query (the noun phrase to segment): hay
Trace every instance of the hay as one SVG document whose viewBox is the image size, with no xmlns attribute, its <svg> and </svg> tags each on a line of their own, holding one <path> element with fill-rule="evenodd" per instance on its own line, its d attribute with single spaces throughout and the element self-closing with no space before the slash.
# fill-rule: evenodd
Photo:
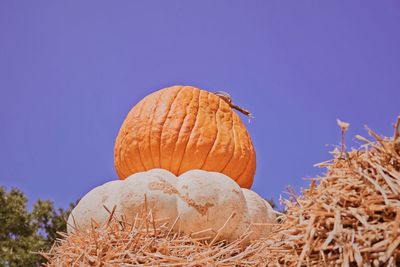
<svg viewBox="0 0 400 267">
<path fill-rule="evenodd" d="M 326 176 L 313 179 L 310 187 L 302 192 L 301 197 L 292 192 L 291 199 L 285 201 L 287 211 L 280 224 L 274 227 L 274 232 L 268 240 L 261 241 L 266 247 L 263 252 L 268 265 L 301 266 L 400 266 L 400 162 L 399 117 L 395 126 L 395 133 L 392 139 L 382 138 L 368 128 L 368 133 L 377 140 L 373 142 L 359 136 L 355 137 L 364 143 L 360 149 L 345 154 L 343 142 L 341 150 L 336 149 L 333 153 L 334 157 L 332 161 L 322 163 L 318 166 L 327 168 Z M 342 129 L 342 136 L 349 126 L 339 121 L 337 122 Z"/>
<path fill-rule="evenodd" d="M 318 164 L 328 169 L 325 176 L 312 179 L 310 187 L 298 195 L 292 190 L 290 199 L 284 201 L 286 212 L 280 218 L 280 223 L 274 226 L 273 230 L 267 238 L 252 242 L 249 246 L 244 246 L 245 235 L 231 243 L 211 241 L 219 234 L 206 229 L 210 234 L 208 239 L 196 238 L 196 232 L 189 236 L 176 233 L 165 223 L 152 217 L 151 211 L 145 210 L 130 223 L 124 218 L 117 218 L 110 211 L 110 219 L 104 227 L 97 227 L 94 221 L 91 232 L 85 233 L 78 231 L 70 235 L 63 234 L 50 251 L 43 254 L 48 260 L 47 266 L 131 266 L 257 266 L 400 266 L 400 116 L 395 127 L 394 138 L 382 138 L 368 128 L 368 132 L 377 140 L 372 142 L 360 136 L 356 137 L 364 143 L 359 150 L 344 151 L 344 144 L 333 152 L 334 160 Z M 340 122 L 343 136 L 349 126 Z M 179 217 L 175 222 L 179 224 Z"/>
<path fill-rule="evenodd" d="M 213 232 L 209 229 L 189 235 L 181 235 L 173 232 L 171 227 L 159 220 L 154 219 L 151 211 L 138 214 L 131 224 L 124 218 L 118 219 L 114 214 L 114 208 L 107 223 L 99 228 L 95 221 L 90 232 L 77 231 L 70 235 L 60 233 L 64 238 L 58 240 L 49 253 L 41 253 L 48 261 L 47 266 L 167 266 L 202 266 L 206 265 L 229 266 L 241 265 L 252 266 L 259 265 L 263 261 L 260 257 L 260 251 L 264 248 L 258 244 L 254 244 L 244 248 L 241 244 L 250 232 L 234 242 L 227 244 L 221 241 L 216 243 L 214 237 L 218 236 L 218 232 Z M 209 236 L 200 238 L 195 236 L 209 232 Z"/>
</svg>

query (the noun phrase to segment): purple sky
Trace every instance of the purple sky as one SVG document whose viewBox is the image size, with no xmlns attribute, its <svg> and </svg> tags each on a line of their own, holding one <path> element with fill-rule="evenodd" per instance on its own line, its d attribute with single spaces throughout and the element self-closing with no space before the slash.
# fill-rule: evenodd
<svg viewBox="0 0 400 267">
<path fill-rule="evenodd" d="M 223 90 L 231 93 L 236 103 L 252 111 L 255 118 L 248 127 L 257 151 L 257 172 L 253 189 L 264 197 L 272 197 L 276 200 L 289 184 L 298 189 L 308 183 L 302 179 L 322 172 L 311 165 L 330 158 L 329 152 L 340 140 L 340 132 L 336 122 L 337 117 L 351 124 L 346 144 L 354 146 L 353 137 L 356 133 L 366 134 L 362 127 L 367 124 L 378 132 L 387 135 L 392 134 L 392 124 L 400 113 L 400 1 L 197 1 L 51 1 L 0 1 L 0 185 L 15 186 L 26 192 L 31 200 L 41 198 L 54 200 L 57 206 L 64 206 L 80 197 L 92 188 L 116 177 L 113 165 L 113 151 L 114 141 L 120 126 L 130 108 L 148 93 L 164 87 L 177 84 L 192 85 L 212 91 Z"/>
</svg>

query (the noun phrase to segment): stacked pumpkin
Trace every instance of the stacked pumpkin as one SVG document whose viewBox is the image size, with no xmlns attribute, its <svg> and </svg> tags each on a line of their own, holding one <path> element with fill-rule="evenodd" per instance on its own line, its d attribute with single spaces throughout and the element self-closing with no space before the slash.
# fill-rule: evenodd
<svg viewBox="0 0 400 267">
<path fill-rule="evenodd" d="M 93 220 L 102 225 L 108 220 L 110 210 L 114 209 L 114 214 L 132 220 L 142 210 L 144 203 L 152 212 L 155 218 L 167 218 L 172 229 L 189 234 L 206 229 L 211 229 L 218 233 L 218 240 L 234 240 L 251 229 L 250 239 L 260 238 L 266 235 L 275 221 L 275 214 L 270 205 L 261 197 L 249 189 L 252 185 L 256 166 L 256 156 L 250 136 L 240 118 L 234 109 L 248 113 L 232 103 L 228 95 L 221 93 L 212 93 L 190 86 L 173 86 L 148 95 L 131 110 L 124 121 L 116 140 L 114 154 L 116 170 L 120 180 L 112 181 L 95 188 L 84 196 L 72 212 L 68 220 L 68 232 L 72 232 L 76 229 L 83 231 L 90 230 Z"/>
</svg>

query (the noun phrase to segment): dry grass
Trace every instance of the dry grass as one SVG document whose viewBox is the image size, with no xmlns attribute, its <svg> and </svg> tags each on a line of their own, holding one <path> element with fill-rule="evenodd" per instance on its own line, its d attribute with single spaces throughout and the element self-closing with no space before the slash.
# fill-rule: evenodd
<svg viewBox="0 0 400 267">
<path fill-rule="evenodd" d="M 94 221 L 91 232 L 79 232 L 69 235 L 59 233 L 65 238 L 58 240 L 49 253 L 43 254 L 48 260 L 48 266 L 157 266 L 198 266 L 209 265 L 228 266 L 241 265 L 254 266 L 261 263 L 260 252 L 263 248 L 259 243 L 244 248 L 240 245 L 247 235 L 231 243 L 215 242 L 213 237 L 219 234 L 206 229 L 200 233 L 209 232 L 209 237 L 195 238 L 200 232 L 194 233 L 190 236 L 174 233 L 171 228 L 161 222 L 164 220 L 154 220 L 151 211 L 138 214 L 131 224 L 125 219 L 116 218 L 111 210 L 109 222 L 103 227 L 98 227 Z"/>
<path fill-rule="evenodd" d="M 262 241 L 265 245 L 264 256 L 269 265 L 298 266 L 400 266 L 400 147 L 399 132 L 400 116 L 395 126 L 395 133 L 393 138 L 382 138 L 368 128 L 368 132 L 376 141 L 370 141 L 360 136 L 356 136 L 363 144 L 360 149 L 348 152 L 336 150 L 332 161 L 322 163 L 318 165 L 327 168 L 326 176 L 313 179 L 310 187 L 297 197 L 293 192 L 290 200 L 285 201 L 287 212 L 268 240 Z M 343 133 L 349 127 L 338 121 Z"/>
<path fill-rule="evenodd" d="M 313 178 L 309 188 L 303 191 L 300 196 L 291 191 L 291 198 L 285 201 L 286 211 L 268 238 L 258 240 L 247 246 L 243 246 L 244 236 L 231 243 L 209 241 L 219 234 L 211 232 L 208 239 L 196 238 L 196 232 L 189 236 L 181 235 L 172 231 L 172 227 L 152 218 L 151 211 L 145 210 L 130 223 L 126 220 L 116 218 L 110 210 L 110 221 L 103 227 L 96 227 L 95 222 L 90 233 L 77 232 L 68 236 L 62 233 L 63 237 L 56 243 L 49 253 L 43 254 L 48 260 L 48 266 L 121 266 L 158 266 L 347 266 L 400 266 L 400 147 L 399 118 L 395 126 L 394 138 L 382 138 L 372 131 L 367 129 L 376 141 L 370 141 L 360 136 L 356 137 L 364 143 L 359 150 L 344 152 L 344 146 L 334 151 L 334 160 L 318 164 L 328 169 L 324 177 Z M 349 125 L 341 125 L 343 135 Z"/>
</svg>

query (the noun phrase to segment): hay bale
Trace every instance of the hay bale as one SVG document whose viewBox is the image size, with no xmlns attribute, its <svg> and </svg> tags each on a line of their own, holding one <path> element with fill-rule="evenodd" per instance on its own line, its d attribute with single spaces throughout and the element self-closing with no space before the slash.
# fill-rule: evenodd
<svg viewBox="0 0 400 267">
<path fill-rule="evenodd" d="M 263 260 L 259 253 L 262 248 L 259 243 L 242 248 L 241 244 L 248 234 L 231 243 L 219 242 L 212 242 L 209 237 L 197 237 L 208 231 L 211 237 L 219 234 L 208 229 L 197 233 L 193 233 L 189 236 L 172 232 L 173 225 L 169 227 L 167 222 L 163 223 L 153 218 L 151 211 L 144 210 L 136 216 L 132 224 L 128 223 L 124 218 L 120 219 L 114 215 L 115 207 L 110 216 L 108 223 L 99 228 L 94 221 L 91 231 L 84 232 L 76 231 L 68 235 L 60 232 L 63 238 L 58 240 L 50 252 L 41 254 L 48 259 L 47 266 L 172 266 L 202 266 L 206 265 L 229 266 L 241 265 L 254 266 L 261 264 Z"/>
<path fill-rule="evenodd" d="M 230 243 L 222 241 L 212 243 L 207 239 L 196 237 L 197 232 L 189 236 L 171 232 L 174 225 L 156 223 L 151 212 L 146 210 L 136 216 L 133 224 L 129 224 L 123 219 L 116 218 L 111 210 L 109 222 L 103 227 L 96 227 L 95 221 L 90 232 L 83 233 L 78 231 L 69 235 L 62 234 L 64 238 L 58 240 L 49 253 L 42 254 L 48 259 L 48 266 L 101 266 L 127 266 L 131 265 L 148 266 L 160 265 L 165 266 L 354 266 L 400 266 L 400 116 L 395 127 L 395 134 L 393 138 L 382 138 L 372 131 L 367 130 L 377 141 L 370 141 L 362 137 L 356 137 L 364 143 L 359 150 L 344 152 L 344 145 L 333 153 L 335 159 L 318 165 L 328 169 L 324 176 L 313 179 L 309 188 L 302 191 L 301 196 L 290 190 L 291 196 L 289 200 L 285 200 L 286 212 L 281 216 L 279 224 L 273 226 L 272 232 L 265 238 L 253 241 L 249 246 L 241 246 L 251 231 Z M 219 234 L 206 229 L 198 236 L 203 236 L 205 231 L 209 231 L 209 238 Z M 341 123 L 343 137 L 348 125 Z"/>
<path fill-rule="evenodd" d="M 300 266 L 400 266 L 400 160 L 399 117 L 395 127 L 395 134 L 393 138 L 382 138 L 368 128 L 368 133 L 377 140 L 373 142 L 359 136 L 355 137 L 364 143 L 359 150 L 353 150 L 347 154 L 343 149 L 334 151 L 334 160 L 318 164 L 328 169 L 324 176 L 313 179 L 310 187 L 299 196 L 292 192 L 290 200 L 285 200 L 286 212 L 280 224 L 276 225 L 268 240 L 258 241 L 265 244 L 264 255 L 269 265 Z M 339 122 L 343 135 L 348 126 Z"/>
</svg>

